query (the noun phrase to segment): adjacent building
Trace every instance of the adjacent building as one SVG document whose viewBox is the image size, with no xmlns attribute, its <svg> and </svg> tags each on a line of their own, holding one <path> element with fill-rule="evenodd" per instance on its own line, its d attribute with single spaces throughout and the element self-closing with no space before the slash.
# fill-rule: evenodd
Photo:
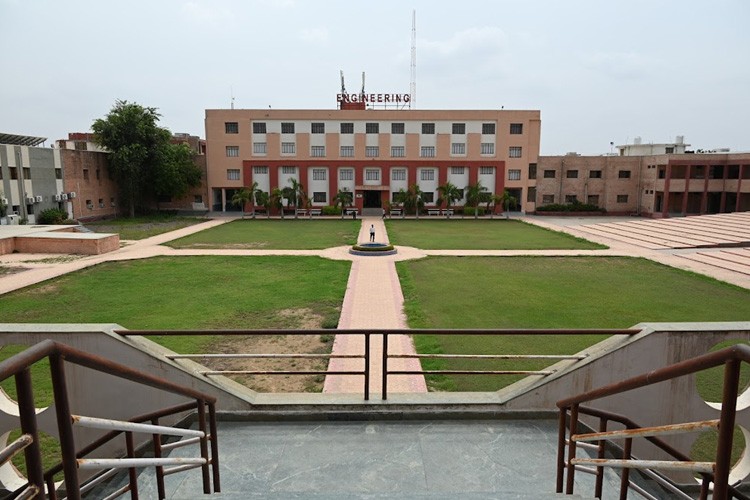
<svg viewBox="0 0 750 500">
<path fill-rule="evenodd" d="M 314 110 L 230 109 L 206 110 L 207 176 L 211 207 L 215 211 L 238 210 L 231 201 L 235 191 L 257 183 L 259 189 L 268 192 L 290 186 L 293 180 L 302 185 L 312 207 L 332 205 L 339 190 L 351 191 L 356 209 L 379 209 L 394 199 L 395 194 L 416 184 L 422 192 L 422 200 L 427 208 L 436 206 L 439 186 L 449 181 L 461 190 L 478 182 L 490 193 L 499 194 L 507 190 L 519 201 L 525 211 L 534 211 L 536 199 L 534 188 L 540 141 L 540 111 L 367 109 L 363 105 L 357 109 Z"/>
</svg>

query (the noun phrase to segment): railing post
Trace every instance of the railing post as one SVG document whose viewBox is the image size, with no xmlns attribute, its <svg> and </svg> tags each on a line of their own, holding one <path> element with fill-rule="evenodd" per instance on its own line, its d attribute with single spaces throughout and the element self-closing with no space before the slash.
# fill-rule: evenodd
<svg viewBox="0 0 750 500">
<path fill-rule="evenodd" d="M 45 484 L 39 442 L 38 430 L 33 393 L 33 386 L 30 373 L 30 369 L 28 367 L 15 375 L 21 430 L 22 434 L 29 434 L 32 438 L 32 442 L 24 451 L 27 470 L 28 484 L 37 486 L 39 492 L 35 498 L 44 499 Z"/>
<path fill-rule="evenodd" d="M 138 500 L 139 497 L 138 490 L 137 471 L 135 467 L 128 468 L 129 486 L 131 496 L 131 500 Z M 126 449 L 127 457 L 130 458 L 135 458 L 135 446 L 132 432 L 125 432 Z"/>
<path fill-rule="evenodd" d="M 564 473 L 565 467 L 565 447 L 566 425 L 567 407 L 559 409 L 558 439 L 557 462 L 556 489 L 557 494 L 563 492 Z"/>
<path fill-rule="evenodd" d="M 164 481 L 164 466 L 156 466 L 156 476 L 158 496 L 159 500 L 164 500 L 166 496 Z M 153 434 L 152 437 L 154 449 L 154 456 L 157 458 L 162 458 L 161 435 L 157 434 Z M 154 425 L 159 425 L 159 418 L 153 418 L 150 422 Z"/>
<path fill-rule="evenodd" d="M 620 496 L 619 495 L 620 500 L 627 500 L 629 487 L 629 476 L 630 468 L 624 468 L 621 473 Z M 623 450 L 623 459 L 628 460 L 632 458 L 632 438 L 625 439 Z"/>
<path fill-rule="evenodd" d="M 219 493 L 221 490 L 220 476 L 219 461 L 218 438 L 218 431 L 217 426 L 215 404 L 213 403 L 208 403 L 209 415 L 209 422 L 211 437 L 210 443 L 211 445 L 211 459 L 214 487 L 214 493 Z"/>
<path fill-rule="evenodd" d="M 384 331 L 383 336 L 383 341 L 382 364 L 382 399 L 385 400 L 387 399 L 387 387 L 388 365 L 388 333 Z"/>
<path fill-rule="evenodd" d="M 604 469 L 601 465 L 596 468 L 597 471 L 595 483 L 595 491 L 594 498 L 602 498 Z M 598 447 L 597 458 L 601 459 L 605 458 L 606 444 L 606 440 L 600 440 L 598 443 Z M 601 417 L 599 424 L 599 432 L 607 432 L 608 419 Z"/>
<path fill-rule="evenodd" d="M 63 357 L 58 353 L 50 355 L 50 366 L 59 436 L 64 473 L 66 497 L 71 500 L 80 500 L 81 496 L 77 470 L 76 455 L 70 406 L 68 396 Z"/>
<path fill-rule="evenodd" d="M 731 457 L 735 420 L 737 396 L 739 385 L 740 361 L 736 359 L 729 359 L 725 364 L 723 398 L 720 419 L 713 496 L 713 500 L 724 500 L 728 499 L 728 478 L 731 466 Z"/>
<path fill-rule="evenodd" d="M 364 364 L 365 362 L 364 371 L 364 400 L 369 400 L 370 371 L 370 333 L 367 331 L 364 335 L 365 348 L 364 353 Z"/>
<path fill-rule="evenodd" d="M 206 463 L 201 466 L 202 471 L 203 489 L 204 494 L 211 494 L 209 464 L 208 465 L 209 458 L 208 451 L 207 438 L 208 432 L 206 423 L 205 406 L 205 402 L 200 399 L 197 402 L 198 421 L 199 429 L 205 434 L 200 440 L 200 447 L 201 457 L 206 460 Z"/>
<path fill-rule="evenodd" d="M 575 467 L 572 461 L 576 456 L 576 444 L 572 437 L 577 433 L 578 413 L 579 405 L 575 402 L 571 407 L 568 453 L 566 487 L 566 494 L 571 495 L 574 491 L 574 479 Z"/>
</svg>

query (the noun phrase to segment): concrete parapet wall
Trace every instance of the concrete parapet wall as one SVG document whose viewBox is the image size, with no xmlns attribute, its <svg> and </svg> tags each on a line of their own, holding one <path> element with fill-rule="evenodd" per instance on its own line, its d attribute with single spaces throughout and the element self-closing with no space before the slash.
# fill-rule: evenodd
<svg viewBox="0 0 750 500">
<path fill-rule="evenodd" d="M 15 251 L 23 253 L 55 253 L 74 254 L 97 255 L 117 250 L 119 247 L 119 234 L 107 234 L 97 238 L 81 238 L 61 237 L 57 238 L 51 235 L 43 237 L 33 236 L 25 236 L 15 238 Z"/>
</svg>

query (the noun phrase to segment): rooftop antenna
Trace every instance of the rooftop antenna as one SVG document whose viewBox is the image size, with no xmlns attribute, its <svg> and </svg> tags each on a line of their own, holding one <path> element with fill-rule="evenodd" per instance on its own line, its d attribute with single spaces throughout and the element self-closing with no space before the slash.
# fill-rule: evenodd
<svg viewBox="0 0 750 500">
<path fill-rule="evenodd" d="M 231 85 L 230 88 L 230 106 L 233 111 L 234 107 L 234 103 L 235 99 L 233 95 L 233 89 Z"/>
<path fill-rule="evenodd" d="M 362 75 L 362 83 L 361 94 L 364 95 L 365 93 L 365 73 L 363 70 Z"/>
<path fill-rule="evenodd" d="M 411 41 L 411 54 L 410 77 L 410 98 L 409 107 L 412 108 L 412 107 L 416 108 L 416 10 L 413 10 L 412 20 Z"/>
<path fill-rule="evenodd" d="M 341 89 L 341 94 L 346 94 L 346 92 L 344 80 L 344 75 L 343 70 L 340 70 Z"/>
</svg>

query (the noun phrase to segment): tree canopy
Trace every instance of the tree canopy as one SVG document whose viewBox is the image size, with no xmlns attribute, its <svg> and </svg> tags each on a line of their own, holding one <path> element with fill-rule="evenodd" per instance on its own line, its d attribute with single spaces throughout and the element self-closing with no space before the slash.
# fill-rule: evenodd
<svg viewBox="0 0 750 500">
<path fill-rule="evenodd" d="M 190 188 L 200 184 L 201 172 L 194 162 L 194 153 L 187 145 L 170 144 L 171 134 L 169 130 L 158 126 L 160 116 L 155 108 L 118 100 L 106 116 L 95 121 L 92 126 L 95 140 L 98 144 L 110 152 L 109 161 L 109 168 L 113 178 L 118 186 L 122 200 L 128 208 L 131 217 L 135 215 L 135 208 L 146 200 L 161 196 L 180 197 L 185 195 Z"/>
</svg>

